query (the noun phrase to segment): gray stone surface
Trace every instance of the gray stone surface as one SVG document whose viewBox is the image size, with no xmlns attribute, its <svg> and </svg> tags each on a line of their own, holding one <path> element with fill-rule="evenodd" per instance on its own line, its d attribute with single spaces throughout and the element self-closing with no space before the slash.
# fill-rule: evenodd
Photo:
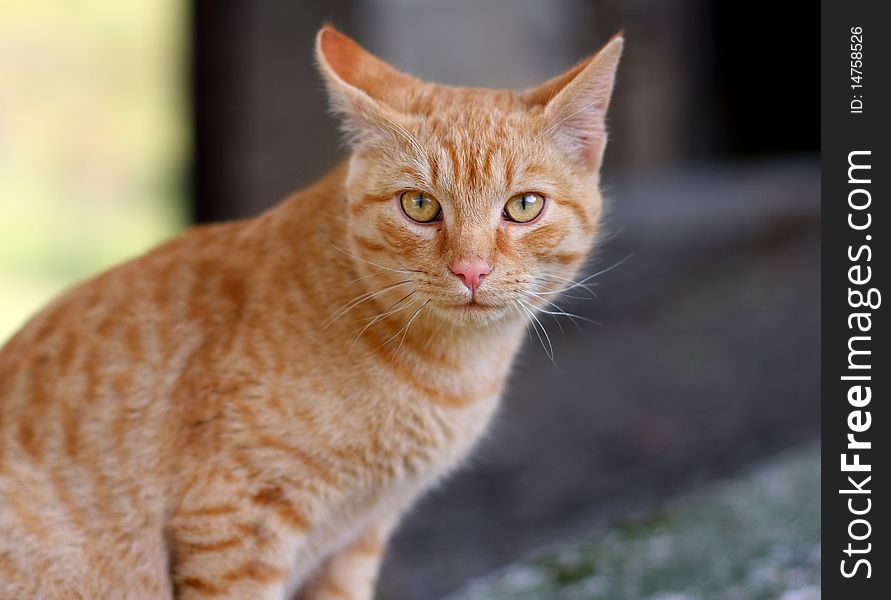
<svg viewBox="0 0 891 600">
<path fill-rule="evenodd" d="M 625 521 L 584 539 L 552 548 L 529 560 L 503 568 L 493 575 L 474 581 L 447 600 L 818 600 L 820 596 L 820 479 L 819 448 L 811 446 L 784 456 L 734 481 L 711 486 L 648 515 Z"/>
</svg>

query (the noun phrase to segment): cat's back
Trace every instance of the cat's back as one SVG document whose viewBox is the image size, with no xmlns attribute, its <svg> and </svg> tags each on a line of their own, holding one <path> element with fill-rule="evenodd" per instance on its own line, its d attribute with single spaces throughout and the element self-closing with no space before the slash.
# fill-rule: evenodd
<svg viewBox="0 0 891 600">
<path fill-rule="evenodd" d="M 29 455 L 38 454 L 38 445 L 52 444 L 53 423 L 66 421 L 66 412 L 101 411 L 104 401 L 136 394 L 145 396 L 150 386 L 157 395 L 160 370 L 172 373 L 179 368 L 190 348 L 216 333 L 214 325 L 236 313 L 243 292 L 246 261 L 239 259 L 238 248 L 248 243 L 252 220 L 195 228 L 147 253 L 66 291 L 37 314 L 0 349 L 0 455 L 13 446 Z"/>
<path fill-rule="evenodd" d="M 29 569 L 36 574 L 45 569 L 46 577 L 22 577 L 31 583 L 78 580 L 84 584 L 84 597 L 99 597 L 89 592 L 92 579 L 99 590 L 120 575 L 123 587 L 128 576 L 164 563 L 160 526 L 170 489 L 169 476 L 175 455 L 178 414 L 172 410 L 172 392 L 198 349 L 223 335 L 224 323 L 236 320 L 246 287 L 245 280 L 249 260 L 238 250 L 249 244 L 254 220 L 193 229 L 154 250 L 68 290 L 37 314 L 0 350 L 0 563 Z M 12 588 L 18 597 L 43 597 L 49 589 Z M 128 555 L 135 552 L 160 558 L 143 564 Z M 0 575 L 0 596 L 7 592 Z M 166 597 L 163 589 L 151 597 Z M 148 579 L 163 581 L 155 572 Z M 108 568 L 102 576 L 102 560 Z"/>
</svg>

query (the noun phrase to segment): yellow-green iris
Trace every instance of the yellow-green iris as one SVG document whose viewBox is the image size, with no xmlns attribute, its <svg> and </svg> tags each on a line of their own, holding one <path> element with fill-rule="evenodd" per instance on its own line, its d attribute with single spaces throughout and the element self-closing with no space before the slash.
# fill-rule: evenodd
<svg viewBox="0 0 891 600">
<path fill-rule="evenodd" d="M 537 193 L 528 192 L 512 197 L 506 204 L 504 210 L 504 215 L 508 220 L 519 223 L 526 223 L 535 219 L 541 212 L 544 206 L 544 197 Z"/>
<path fill-rule="evenodd" d="M 441 207 L 438 201 L 418 191 L 409 191 L 402 194 L 400 199 L 402 207 L 406 215 L 413 220 L 419 223 L 430 223 L 440 219 L 442 214 Z"/>
</svg>

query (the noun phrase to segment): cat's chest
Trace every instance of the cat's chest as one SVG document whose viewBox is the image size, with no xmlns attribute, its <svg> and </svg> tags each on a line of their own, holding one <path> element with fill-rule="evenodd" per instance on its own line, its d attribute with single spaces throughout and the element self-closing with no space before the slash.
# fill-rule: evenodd
<svg viewBox="0 0 891 600">
<path fill-rule="evenodd" d="M 294 399 L 299 409 L 313 417 L 310 426 L 327 439 L 348 447 L 350 456 L 373 469 L 376 465 L 386 474 L 395 472 L 407 477 L 415 469 L 434 468 L 440 463 L 454 461 L 471 448 L 486 427 L 496 407 L 506 379 L 510 358 L 499 357 L 496 365 L 483 360 L 471 366 L 432 363 L 427 366 L 422 358 L 406 357 L 388 362 L 383 369 L 379 360 L 369 360 L 335 377 L 319 376 L 317 372 L 303 380 Z"/>
<path fill-rule="evenodd" d="M 392 379 L 366 380 L 365 385 L 356 384 L 338 397 L 336 385 L 329 389 L 329 408 L 324 419 L 316 418 L 317 438 L 330 449 L 331 464 L 336 465 L 338 479 L 343 489 L 344 513 L 360 513 L 391 501 L 401 495 L 413 495 L 457 465 L 473 448 L 488 426 L 497 407 L 502 390 L 501 382 L 493 386 L 440 387 L 435 392 Z"/>
<path fill-rule="evenodd" d="M 382 391 L 365 390 L 353 400 L 354 410 L 344 412 L 344 430 L 349 431 L 359 461 L 369 467 L 364 479 L 384 485 L 413 485 L 419 480 L 425 480 L 448 469 L 463 458 L 474 446 L 487 427 L 497 406 L 501 392 L 501 385 L 453 403 L 449 397 L 443 404 L 426 394 L 407 388 L 398 390 L 392 385 Z"/>
<path fill-rule="evenodd" d="M 384 522 L 395 522 L 416 499 L 438 479 L 459 463 L 471 450 L 491 418 L 498 398 L 491 398 L 476 405 L 446 411 L 416 410 L 376 413 L 373 421 L 366 421 L 362 408 L 342 416 L 341 426 L 353 436 L 347 451 L 339 454 L 353 457 L 337 465 L 336 472 L 337 485 L 318 507 L 312 527 L 301 540 L 289 589 L 294 589 L 312 567 L 351 543 L 370 529 Z M 363 433 L 353 427 L 359 422 L 366 423 L 367 428 Z"/>
</svg>

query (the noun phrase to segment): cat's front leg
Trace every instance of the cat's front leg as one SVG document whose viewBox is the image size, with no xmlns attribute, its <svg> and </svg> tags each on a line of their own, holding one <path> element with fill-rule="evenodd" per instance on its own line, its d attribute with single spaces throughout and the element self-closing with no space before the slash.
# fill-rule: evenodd
<svg viewBox="0 0 891 600">
<path fill-rule="evenodd" d="M 373 599 L 379 569 L 388 540 L 397 519 L 393 518 L 380 521 L 369 527 L 351 543 L 325 560 L 311 576 L 298 593 L 295 600 L 369 600 Z"/>
<path fill-rule="evenodd" d="M 284 597 L 288 579 L 293 568 L 293 558 L 305 544 L 307 527 L 305 518 L 299 515 L 298 509 L 277 490 L 268 488 L 253 496 L 259 499 L 263 508 L 274 508 L 274 514 L 258 510 L 258 506 L 237 507 L 234 503 L 216 502 L 179 511 L 168 531 L 171 549 L 171 563 L 176 598 L 183 600 L 203 600 L 209 597 L 224 599 L 280 600 Z"/>
</svg>

